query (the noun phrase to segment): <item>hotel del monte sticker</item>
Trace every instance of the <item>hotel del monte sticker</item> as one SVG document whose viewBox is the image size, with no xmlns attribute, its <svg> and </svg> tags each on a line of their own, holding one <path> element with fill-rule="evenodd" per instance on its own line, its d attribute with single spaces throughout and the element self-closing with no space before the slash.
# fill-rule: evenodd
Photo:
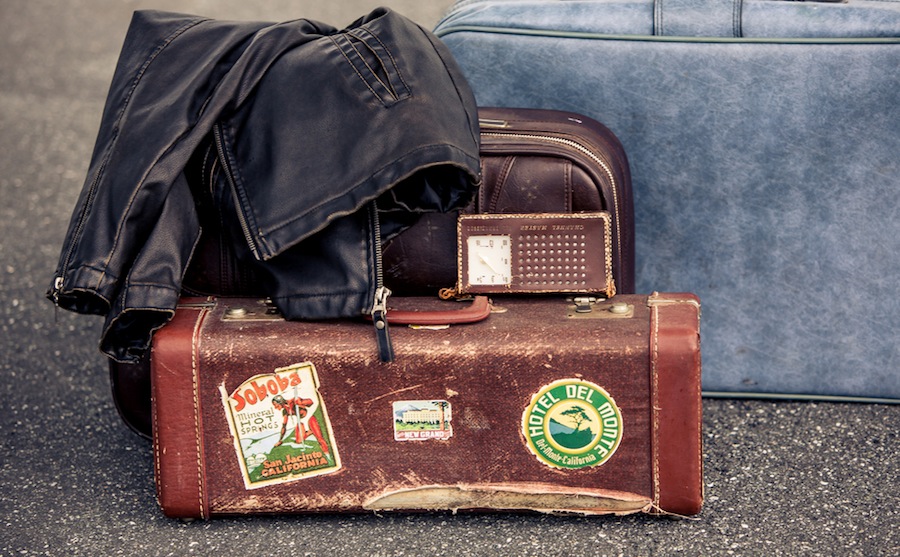
<svg viewBox="0 0 900 557">
<path fill-rule="evenodd" d="M 600 466 L 613 456 L 622 438 L 623 424 L 621 413 L 612 397 L 601 387 L 593 383 L 578 379 L 563 379 L 547 385 L 533 396 L 523 415 L 522 427 L 527 446 L 539 461 L 551 467 L 572 470 Z"/>
</svg>

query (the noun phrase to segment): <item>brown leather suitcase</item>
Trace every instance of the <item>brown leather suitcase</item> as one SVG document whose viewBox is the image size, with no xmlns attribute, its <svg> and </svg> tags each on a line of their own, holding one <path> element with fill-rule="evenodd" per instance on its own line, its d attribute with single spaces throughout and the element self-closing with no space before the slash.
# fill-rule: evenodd
<svg viewBox="0 0 900 557">
<path fill-rule="evenodd" d="M 479 109 L 483 182 L 476 199 L 463 213 L 474 214 L 560 213 L 609 212 L 611 219 L 611 261 L 616 293 L 635 293 L 633 202 L 629 164 L 621 143 L 609 129 L 595 120 L 563 111 L 496 107 Z M 423 215 L 417 223 L 386 244 L 384 251 L 386 283 L 396 293 L 403 295 L 432 295 L 442 288 L 453 286 L 457 275 L 456 242 L 457 213 Z"/>
<path fill-rule="evenodd" d="M 615 290 L 619 294 L 634 293 L 634 236 L 631 180 L 627 156 L 615 135 L 599 122 L 579 115 L 560 111 L 508 108 L 479 108 L 483 181 L 478 196 L 465 213 L 581 213 L 607 211 L 611 219 L 611 264 Z M 418 223 L 385 244 L 384 251 L 385 282 L 396 295 L 435 296 L 441 288 L 453 287 L 457 280 L 457 213 L 425 214 Z M 199 151 L 187 169 L 188 180 L 195 186 L 203 233 L 184 280 L 184 294 L 189 295 L 243 296 L 266 297 L 252 268 L 240 265 L 227 241 L 214 203 L 204 193 L 211 190 L 209 169 L 215 150 Z M 110 361 L 110 378 L 114 400 L 123 420 L 138 433 L 148 437 L 151 431 L 149 397 L 149 360 L 140 364 L 126 364 Z"/>
<path fill-rule="evenodd" d="M 174 517 L 207 517 L 230 514 L 462 509 L 591 514 L 650 513 L 688 515 L 699 513 L 703 495 L 698 298 L 689 294 L 654 294 L 650 296 L 621 295 L 609 300 L 550 298 L 501 298 L 484 322 L 446 327 L 392 328 L 397 360 L 381 364 L 371 346 L 370 324 L 349 322 L 285 322 L 255 299 L 196 299 L 181 306 L 172 322 L 157 333 L 152 348 L 153 440 L 159 501 L 165 514 Z"/>
</svg>

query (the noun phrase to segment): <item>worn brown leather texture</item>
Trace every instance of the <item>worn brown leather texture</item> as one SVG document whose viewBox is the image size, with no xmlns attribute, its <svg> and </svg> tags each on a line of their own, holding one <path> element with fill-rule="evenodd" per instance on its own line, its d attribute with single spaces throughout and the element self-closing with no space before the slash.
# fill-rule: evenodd
<svg viewBox="0 0 900 557">
<path fill-rule="evenodd" d="M 633 204 L 629 165 L 622 145 L 611 131 L 600 123 L 576 114 L 547 110 L 496 108 L 479 108 L 483 182 L 477 198 L 465 213 L 561 213 L 609 211 L 612 217 L 612 269 L 617 293 L 634 293 L 634 251 Z M 456 214 L 424 214 L 417 223 L 386 244 L 384 251 L 386 284 L 399 295 L 432 295 L 441 288 L 453 286 L 456 281 Z"/>
<path fill-rule="evenodd" d="M 370 324 L 285 322 L 277 319 L 244 320 L 224 319 L 233 308 L 252 307 L 254 300 L 222 299 L 217 304 L 180 308 L 173 322 L 156 334 L 152 362 L 154 438 L 159 499 L 167 516 L 204 517 L 226 514 L 451 509 L 514 510 L 590 514 L 646 512 L 688 515 L 700 512 L 702 493 L 699 303 L 691 294 L 656 294 L 649 296 L 622 295 L 594 306 L 595 316 L 576 315 L 564 299 L 503 298 L 487 321 L 441 329 L 392 328 L 396 362 L 379 363 Z M 301 362 L 311 362 L 317 370 L 321 403 L 326 406 L 335 454 L 340 452 L 340 468 L 328 474 L 249 489 L 245 485 L 223 398 L 251 377 Z M 621 441 L 604 463 L 572 470 L 550 466 L 528 447 L 526 410 L 539 407 L 541 390 L 560 381 L 586 382 L 604 389 L 620 412 Z M 396 441 L 394 402 L 447 401 L 452 433 L 448 438 Z M 614 301 L 629 311 L 617 317 L 603 317 Z"/>
</svg>

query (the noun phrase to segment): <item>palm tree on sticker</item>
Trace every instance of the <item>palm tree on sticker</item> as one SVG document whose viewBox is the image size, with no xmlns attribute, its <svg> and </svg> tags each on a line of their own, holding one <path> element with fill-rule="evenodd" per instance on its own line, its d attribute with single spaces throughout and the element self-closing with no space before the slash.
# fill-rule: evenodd
<svg viewBox="0 0 900 557">
<path fill-rule="evenodd" d="M 449 402 L 441 400 L 434 402 L 440 410 L 440 431 L 445 431 L 445 412 L 447 407 L 449 407 Z"/>
</svg>

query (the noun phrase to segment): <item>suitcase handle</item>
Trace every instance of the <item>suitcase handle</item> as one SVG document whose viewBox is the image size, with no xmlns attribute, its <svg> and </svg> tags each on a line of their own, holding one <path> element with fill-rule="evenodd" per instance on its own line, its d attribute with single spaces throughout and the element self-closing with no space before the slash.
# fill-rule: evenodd
<svg viewBox="0 0 900 557">
<path fill-rule="evenodd" d="M 654 19 L 653 23 L 654 35 L 663 36 L 694 37 L 715 37 L 738 38 L 743 37 L 742 18 L 744 7 L 742 0 L 654 0 Z M 809 0 L 818 3 L 839 3 L 845 0 Z M 778 9 L 774 1 L 769 8 Z"/>
<path fill-rule="evenodd" d="M 741 5 L 739 1 L 733 0 L 654 0 L 654 35 L 664 36 L 717 37 L 740 37 L 742 33 L 740 26 Z"/>
<path fill-rule="evenodd" d="M 444 310 L 428 310 L 388 309 L 387 320 L 389 324 L 408 325 L 434 326 L 473 323 L 482 321 L 490 315 L 492 307 L 490 301 L 487 296 L 475 296 L 470 303 L 460 309 Z M 403 298 L 397 298 L 391 301 L 403 300 Z M 457 302 L 443 302 L 444 305 Z"/>
</svg>

